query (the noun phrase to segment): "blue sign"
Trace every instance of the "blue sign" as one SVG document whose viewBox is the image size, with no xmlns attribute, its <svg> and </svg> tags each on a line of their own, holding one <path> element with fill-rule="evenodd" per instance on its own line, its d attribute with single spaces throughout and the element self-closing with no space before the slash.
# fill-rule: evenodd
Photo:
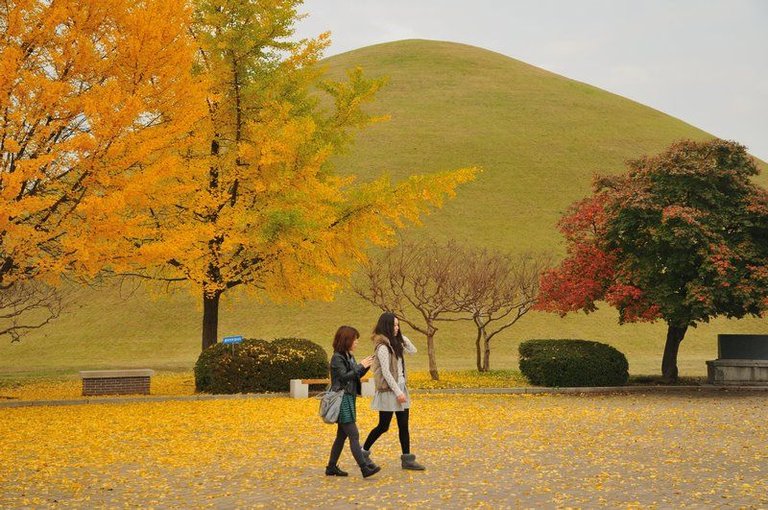
<svg viewBox="0 0 768 510">
<path fill-rule="evenodd" d="M 222 341 L 223 344 L 233 344 L 240 343 L 244 340 L 242 336 L 227 336 L 229 337 L 224 337 Z"/>
</svg>

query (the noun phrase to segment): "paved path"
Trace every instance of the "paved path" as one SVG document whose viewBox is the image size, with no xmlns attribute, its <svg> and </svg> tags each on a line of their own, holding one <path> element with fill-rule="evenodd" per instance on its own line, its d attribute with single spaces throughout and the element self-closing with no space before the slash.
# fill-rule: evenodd
<svg viewBox="0 0 768 510">
<path fill-rule="evenodd" d="M 768 508 L 768 405 L 765 392 L 695 390 L 689 391 L 597 395 L 463 394 L 449 395 L 415 394 L 412 415 L 412 450 L 429 468 L 422 474 L 400 470 L 396 425 L 373 448 L 374 459 L 384 467 L 379 475 L 363 481 L 346 449 L 339 464 L 352 474 L 347 478 L 324 477 L 322 471 L 335 429 L 318 421 L 314 399 L 264 398 L 143 402 L 117 402 L 109 406 L 32 407 L 0 410 L 0 508 L 427 508 Z M 375 414 L 367 409 L 368 399 L 360 399 L 359 418 L 363 435 L 375 424 Z"/>
<path fill-rule="evenodd" d="M 694 386 L 672 385 L 653 385 L 647 386 L 598 387 L 555 388 L 533 387 L 498 388 L 417 389 L 411 390 L 414 394 L 461 395 L 486 395 L 490 394 L 509 395 L 574 395 L 591 394 L 608 395 L 612 394 L 701 393 L 768 392 L 768 385 L 734 386 L 698 385 Z M 186 401 L 228 400 L 274 398 L 285 398 L 289 392 L 283 393 L 216 395 L 203 394 L 187 395 L 114 396 L 94 397 L 85 397 L 77 399 L 55 400 L 0 400 L 0 407 L 26 407 L 80 405 L 91 404 L 153 402 Z"/>
</svg>

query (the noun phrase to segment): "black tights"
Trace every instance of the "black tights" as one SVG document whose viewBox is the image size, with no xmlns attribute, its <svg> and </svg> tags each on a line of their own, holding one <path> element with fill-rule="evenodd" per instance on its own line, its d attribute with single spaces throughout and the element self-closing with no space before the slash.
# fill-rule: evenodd
<svg viewBox="0 0 768 510">
<path fill-rule="evenodd" d="M 349 438 L 350 442 L 350 448 L 355 459 L 358 465 L 362 467 L 365 463 L 365 461 L 359 441 L 359 432 L 355 422 L 349 423 L 338 423 L 337 434 L 331 450 L 328 466 L 333 466 L 337 465 L 340 456 L 346 439 Z"/>
<path fill-rule="evenodd" d="M 395 412 L 398 427 L 401 449 L 403 454 L 409 454 L 410 450 L 409 419 L 409 409 Z M 369 451 L 378 438 L 389 429 L 392 418 L 393 412 L 383 411 L 379 411 L 379 423 L 369 434 L 364 444 L 364 449 Z"/>
</svg>

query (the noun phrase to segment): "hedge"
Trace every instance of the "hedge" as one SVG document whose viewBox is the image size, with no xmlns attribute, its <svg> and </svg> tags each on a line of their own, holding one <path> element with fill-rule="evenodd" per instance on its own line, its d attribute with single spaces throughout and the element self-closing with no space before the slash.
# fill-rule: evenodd
<svg viewBox="0 0 768 510">
<path fill-rule="evenodd" d="M 245 339 L 242 343 L 225 345 L 218 343 L 204 350 L 199 357 L 194 367 L 196 391 L 221 394 L 243 393 L 280 392 L 288 391 L 290 378 L 324 378 L 328 376 L 328 356 L 321 346 L 306 339 L 282 338 L 269 342 L 259 339 Z"/>
<path fill-rule="evenodd" d="M 538 386 L 565 387 L 621 386 L 626 384 L 629 377 L 627 360 L 624 354 L 609 345 L 593 341 L 570 339 L 535 339 L 522 342 L 519 347 L 519 365 L 521 373 L 533 384 Z"/>
</svg>

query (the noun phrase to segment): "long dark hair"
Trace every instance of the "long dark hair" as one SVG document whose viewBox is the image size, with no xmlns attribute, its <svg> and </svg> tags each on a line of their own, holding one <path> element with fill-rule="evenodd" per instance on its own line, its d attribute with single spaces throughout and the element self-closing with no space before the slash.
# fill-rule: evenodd
<svg viewBox="0 0 768 510">
<path fill-rule="evenodd" d="M 394 323 L 396 316 L 389 312 L 384 312 L 379 318 L 374 330 L 374 334 L 384 335 L 388 338 L 396 356 L 399 358 L 403 358 L 404 343 L 400 329 L 396 335 L 394 332 Z"/>
</svg>

